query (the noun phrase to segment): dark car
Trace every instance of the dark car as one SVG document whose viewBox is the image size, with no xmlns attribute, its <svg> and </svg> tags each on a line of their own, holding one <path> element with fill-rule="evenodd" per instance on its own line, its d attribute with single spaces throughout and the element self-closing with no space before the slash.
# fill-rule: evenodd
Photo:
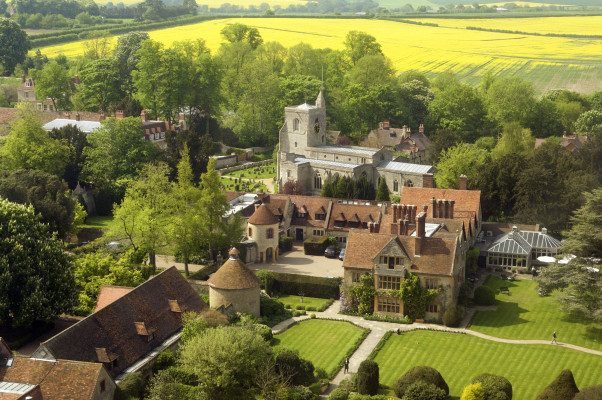
<svg viewBox="0 0 602 400">
<path fill-rule="evenodd" d="M 329 258 L 336 258 L 339 253 L 337 246 L 332 245 L 327 247 L 324 253 L 325 256 Z"/>
<path fill-rule="evenodd" d="M 338 257 L 339 259 L 339 260 L 343 261 L 344 259 L 345 254 L 346 250 L 346 248 L 343 248 L 340 252 Z"/>
</svg>

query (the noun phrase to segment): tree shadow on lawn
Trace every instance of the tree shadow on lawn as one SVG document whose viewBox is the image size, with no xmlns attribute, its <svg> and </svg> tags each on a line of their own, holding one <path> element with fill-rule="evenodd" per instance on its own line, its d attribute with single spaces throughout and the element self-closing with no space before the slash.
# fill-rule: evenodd
<svg viewBox="0 0 602 400">
<path fill-rule="evenodd" d="M 565 313 L 561 318 L 562 322 L 581 325 L 585 327 L 585 331 L 581 336 L 585 339 L 600 345 L 602 342 L 602 324 L 597 324 L 588 320 L 576 317 L 570 315 Z"/>
<path fill-rule="evenodd" d="M 472 321 L 471 326 L 495 327 L 496 328 L 522 324 L 531 322 L 520 317 L 520 313 L 525 313 L 529 311 L 523 308 L 519 307 L 518 303 L 505 301 L 497 301 L 498 309 L 495 311 L 478 311 Z M 482 313 L 483 315 L 479 317 Z"/>
</svg>

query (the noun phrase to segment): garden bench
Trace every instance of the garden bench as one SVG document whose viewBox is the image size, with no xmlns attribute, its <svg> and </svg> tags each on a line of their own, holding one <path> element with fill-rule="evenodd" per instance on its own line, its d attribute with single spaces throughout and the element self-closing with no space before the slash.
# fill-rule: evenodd
<svg viewBox="0 0 602 400">
<path fill-rule="evenodd" d="M 509 294 L 509 288 L 505 286 L 503 286 L 499 288 L 500 292 L 503 293 Z"/>
</svg>

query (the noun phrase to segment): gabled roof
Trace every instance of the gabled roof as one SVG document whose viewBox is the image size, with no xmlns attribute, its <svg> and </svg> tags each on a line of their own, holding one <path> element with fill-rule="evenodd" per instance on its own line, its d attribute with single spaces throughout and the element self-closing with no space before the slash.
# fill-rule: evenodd
<svg viewBox="0 0 602 400">
<path fill-rule="evenodd" d="M 229 258 L 207 282 L 210 286 L 218 289 L 235 290 L 254 288 L 260 286 L 261 282 L 259 278 L 250 270 L 245 265 L 238 257 L 231 254 Z"/>
<path fill-rule="evenodd" d="M 394 171 L 412 173 L 423 174 L 435 171 L 434 170 L 434 167 L 429 165 L 416 164 L 393 161 L 381 161 L 376 167 L 388 171 Z M 404 187 L 402 194 L 406 189 Z"/>
<path fill-rule="evenodd" d="M 404 187 L 401 194 L 400 204 L 414 204 L 419 206 L 426 205 L 430 206 L 430 202 L 432 198 L 454 200 L 455 204 L 454 217 L 462 215 L 457 213 L 469 211 L 478 217 L 480 209 L 480 196 L 481 192 L 478 190 L 461 190 L 449 189 L 431 188 L 409 187 Z"/>
<path fill-rule="evenodd" d="M 275 225 L 279 224 L 279 220 L 265 204 L 262 204 L 257 207 L 252 215 L 248 221 L 249 224 L 258 225 Z"/>
<path fill-rule="evenodd" d="M 115 376 L 181 329 L 182 323 L 179 313 L 172 313 L 169 300 L 177 300 L 182 312 L 190 311 L 199 312 L 206 310 L 207 306 L 186 280 L 174 266 L 148 280 L 121 297 L 41 344 L 32 357 L 45 359 L 65 359 L 90 362 L 100 362 L 98 349 L 104 349 L 109 358 L 112 353 L 117 356 L 117 365 L 109 372 Z M 139 336 L 134 322 L 144 322 L 148 328 L 154 330 L 154 339 L 150 341 Z"/>
<path fill-rule="evenodd" d="M 402 151 L 406 150 L 410 151 L 413 143 L 418 149 L 418 151 L 425 151 L 432 146 L 432 145 L 426 136 L 422 133 L 416 133 L 418 134 L 413 134 L 409 137 L 405 139 L 399 144 L 396 147 L 397 150 Z"/>
<path fill-rule="evenodd" d="M 73 126 L 77 128 L 81 131 L 85 133 L 91 133 L 100 128 L 101 126 L 101 122 L 95 121 L 90 121 L 66 119 L 59 118 L 51 121 L 43 125 L 43 129 L 50 131 L 54 129 L 60 129 L 65 127 L 69 125 Z"/>
<path fill-rule="evenodd" d="M 132 290 L 132 287 L 124 287 L 108 285 L 102 285 L 96 303 L 94 311 L 95 312 L 116 300 Z"/>
<path fill-rule="evenodd" d="M 353 204 L 345 204 L 338 202 L 333 202 L 332 213 L 333 217 L 330 218 L 328 229 L 331 230 L 345 230 L 351 228 L 359 228 L 364 229 L 363 224 L 367 224 L 369 222 L 379 222 L 381 217 L 381 206 L 371 204 L 367 205 Z M 346 222 L 346 226 L 335 226 L 335 222 Z M 349 222 L 363 225 L 358 226 L 348 226 Z"/>
<path fill-rule="evenodd" d="M 296 226 L 309 226 L 323 228 L 325 225 L 325 220 L 316 220 L 316 214 L 324 215 L 326 219 L 330 205 L 332 199 L 328 198 L 296 195 L 270 195 L 271 201 L 282 199 L 289 198 L 294 207 L 293 213 L 291 221 L 291 225 Z M 297 217 L 297 211 L 304 207 L 306 211 L 306 216 L 302 218 Z"/>
</svg>

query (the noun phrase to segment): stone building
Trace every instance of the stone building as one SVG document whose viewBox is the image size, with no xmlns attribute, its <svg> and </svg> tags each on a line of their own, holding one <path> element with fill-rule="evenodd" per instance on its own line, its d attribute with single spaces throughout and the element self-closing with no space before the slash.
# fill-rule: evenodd
<svg viewBox="0 0 602 400">
<path fill-rule="evenodd" d="M 207 282 L 209 286 L 209 290 L 210 306 L 226 314 L 237 312 L 251 314 L 256 317 L 260 317 L 260 279 L 250 270 L 249 270 L 239 258 L 239 251 L 234 248 L 230 250 L 229 258 Z"/>
<path fill-rule="evenodd" d="M 265 204 L 255 204 L 255 210 L 253 214 L 247 221 L 247 234 L 248 240 L 252 245 L 247 247 L 247 256 L 245 260 L 260 263 L 273 261 L 278 259 L 279 229 L 279 220 Z"/>
<path fill-rule="evenodd" d="M 324 181 L 337 175 L 359 179 L 363 174 L 377 188 L 381 179 L 385 179 L 391 192 L 400 195 L 404 186 L 422 186 L 423 174 L 435 172 L 432 166 L 401 162 L 394 160 L 392 151 L 384 148 L 377 149 L 364 147 L 331 145 L 326 143 L 326 108 L 322 89 L 313 105 L 305 104 L 285 108 L 285 122 L 279 133 L 279 143 L 277 180 L 281 189 L 288 180 L 298 180 L 306 194 L 319 195 Z"/>
<path fill-rule="evenodd" d="M 27 78 L 23 72 L 21 85 L 17 89 L 17 98 L 19 102 L 25 102 L 33 104 L 38 111 L 57 111 L 52 100 L 48 98 L 46 99 L 38 99 L 37 95 L 35 91 L 35 79 L 32 77 Z M 73 78 L 71 80 L 75 88 L 82 82 L 77 75 Z"/>
<path fill-rule="evenodd" d="M 412 133 L 410 127 L 404 125 L 402 128 L 394 128 L 390 126 L 390 122 L 387 120 L 379 124 L 379 128 L 371 131 L 361 144 L 362 146 L 376 148 L 384 147 L 393 151 L 405 153 L 407 158 L 420 162 L 426 159 L 426 155 L 427 151 L 432 145 L 424 133 L 424 125 L 420 125 L 418 133 Z"/>
</svg>

